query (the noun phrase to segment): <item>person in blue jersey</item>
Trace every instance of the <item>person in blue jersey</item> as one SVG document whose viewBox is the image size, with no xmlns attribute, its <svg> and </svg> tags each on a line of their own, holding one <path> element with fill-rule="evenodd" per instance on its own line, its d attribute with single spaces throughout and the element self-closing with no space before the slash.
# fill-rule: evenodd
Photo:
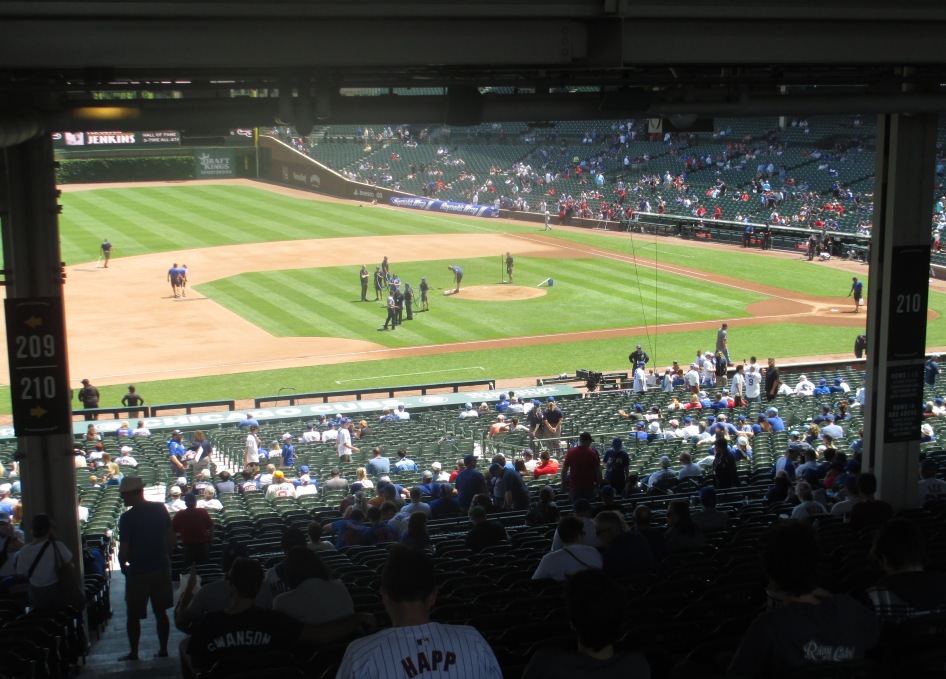
<svg viewBox="0 0 946 679">
<path fill-rule="evenodd" d="M 462 280 L 463 274 L 463 270 L 458 266 L 448 265 L 448 269 L 452 271 L 454 276 L 455 286 L 454 295 L 460 291 L 460 285 Z"/>
<path fill-rule="evenodd" d="M 851 289 L 848 294 L 848 296 L 853 296 L 855 307 L 855 313 L 858 313 L 861 305 L 863 304 L 862 300 L 863 290 L 863 282 L 856 277 L 853 277 Z"/>
</svg>

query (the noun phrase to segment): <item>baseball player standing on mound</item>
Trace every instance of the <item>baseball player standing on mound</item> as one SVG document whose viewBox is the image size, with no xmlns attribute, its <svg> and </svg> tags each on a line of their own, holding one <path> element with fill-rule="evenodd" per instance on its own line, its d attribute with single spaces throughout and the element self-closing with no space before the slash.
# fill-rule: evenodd
<svg viewBox="0 0 946 679">
<path fill-rule="evenodd" d="M 381 574 L 381 597 L 393 627 L 352 642 L 348 647 L 335 679 L 408 679 L 416 677 L 450 677 L 454 679 L 502 678 L 503 674 L 490 646 L 477 630 L 471 626 L 448 625 L 429 621 L 429 615 L 437 596 L 436 577 L 433 563 L 426 553 L 398 545 L 389 550 L 388 558 Z"/>
</svg>

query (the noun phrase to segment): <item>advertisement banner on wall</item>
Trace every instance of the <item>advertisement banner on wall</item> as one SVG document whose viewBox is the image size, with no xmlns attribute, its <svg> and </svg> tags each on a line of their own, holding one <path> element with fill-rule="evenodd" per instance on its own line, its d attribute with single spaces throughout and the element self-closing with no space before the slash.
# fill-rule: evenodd
<svg viewBox="0 0 946 679">
<path fill-rule="evenodd" d="M 486 217 L 500 217 L 500 209 L 494 206 L 478 205 L 416 197 L 405 198 L 392 197 L 389 202 L 392 206 L 446 213 Z"/>
<path fill-rule="evenodd" d="M 235 150 L 227 148 L 209 148 L 207 149 L 195 149 L 195 179 L 224 178 L 236 178 Z"/>
</svg>

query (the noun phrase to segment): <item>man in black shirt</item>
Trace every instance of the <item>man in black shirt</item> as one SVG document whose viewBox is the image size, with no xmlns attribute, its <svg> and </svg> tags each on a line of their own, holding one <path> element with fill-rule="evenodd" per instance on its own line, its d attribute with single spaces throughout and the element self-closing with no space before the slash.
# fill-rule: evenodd
<svg viewBox="0 0 946 679">
<path fill-rule="evenodd" d="M 88 379 L 82 379 L 83 388 L 78 391 L 78 399 L 83 405 L 84 409 L 91 409 L 99 407 L 99 391 L 92 385 Z M 86 419 L 97 420 L 98 418 L 97 414 L 86 415 Z"/>
<path fill-rule="evenodd" d="M 779 387 L 781 384 L 778 370 L 776 367 L 774 358 L 768 358 L 768 367 L 765 376 L 765 383 L 766 397 L 768 401 L 773 401 L 778 394 Z"/>
</svg>

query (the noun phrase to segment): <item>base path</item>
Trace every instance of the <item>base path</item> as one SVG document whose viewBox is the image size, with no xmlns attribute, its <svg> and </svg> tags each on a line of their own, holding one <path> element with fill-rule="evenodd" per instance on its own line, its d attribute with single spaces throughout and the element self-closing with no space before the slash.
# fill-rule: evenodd
<svg viewBox="0 0 946 679">
<path fill-rule="evenodd" d="M 333 239 L 330 253 L 323 240 L 259 243 L 113 259 L 107 271 L 88 263 L 69 267 L 68 284 L 65 289 L 71 375 L 76 383 L 86 376 L 98 385 L 117 384 L 412 356 L 642 335 L 643 327 L 630 327 L 389 349 L 374 342 L 327 337 L 274 337 L 247 320 L 189 289 L 186 299 L 173 299 L 165 274 L 173 261 L 187 262 L 199 284 L 245 272 L 299 268 L 286 263 L 305 262 L 307 266 L 359 266 L 387 255 L 394 261 L 422 261 L 493 256 L 508 251 L 519 257 L 596 257 L 631 263 L 633 257 L 608 250 L 564 242 L 542 235 L 539 223 L 534 234 L 460 234 Z M 748 306 L 750 317 L 738 319 L 740 325 L 798 322 L 863 328 L 866 314 L 854 314 L 850 298 L 818 298 L 640 258 L 635 263 L 757 292 L 772 298 Z M 511 295 L 544 294 L 548 289 L 512 285 L 468 286 L 465 280 L 459 296 L 471 299 L 509 299 Z M 657 326 L 656 332 L 703 331 L 718 327 L 718 320 Z M 327 200 L 312 193 L 238 180 L 264 190 L 270 189 L 304 199 Z M 5 352 L 0 358 L 0 374 L 7 374 Z M 798 258 L 790 253 L 770 253 L 774 256 Z M 634 240 L 651 240 L 646 236 L 634 234 Z M 67 187 L 63 190 L 81 190 L 92 187 Z M 393 209 L 382 206 L 365 206 L 369 209 Z M 694 243 L 710 248 L 728 246 Z M 503 220 L 489 220 L 493 226 Z"/>
</svg>

